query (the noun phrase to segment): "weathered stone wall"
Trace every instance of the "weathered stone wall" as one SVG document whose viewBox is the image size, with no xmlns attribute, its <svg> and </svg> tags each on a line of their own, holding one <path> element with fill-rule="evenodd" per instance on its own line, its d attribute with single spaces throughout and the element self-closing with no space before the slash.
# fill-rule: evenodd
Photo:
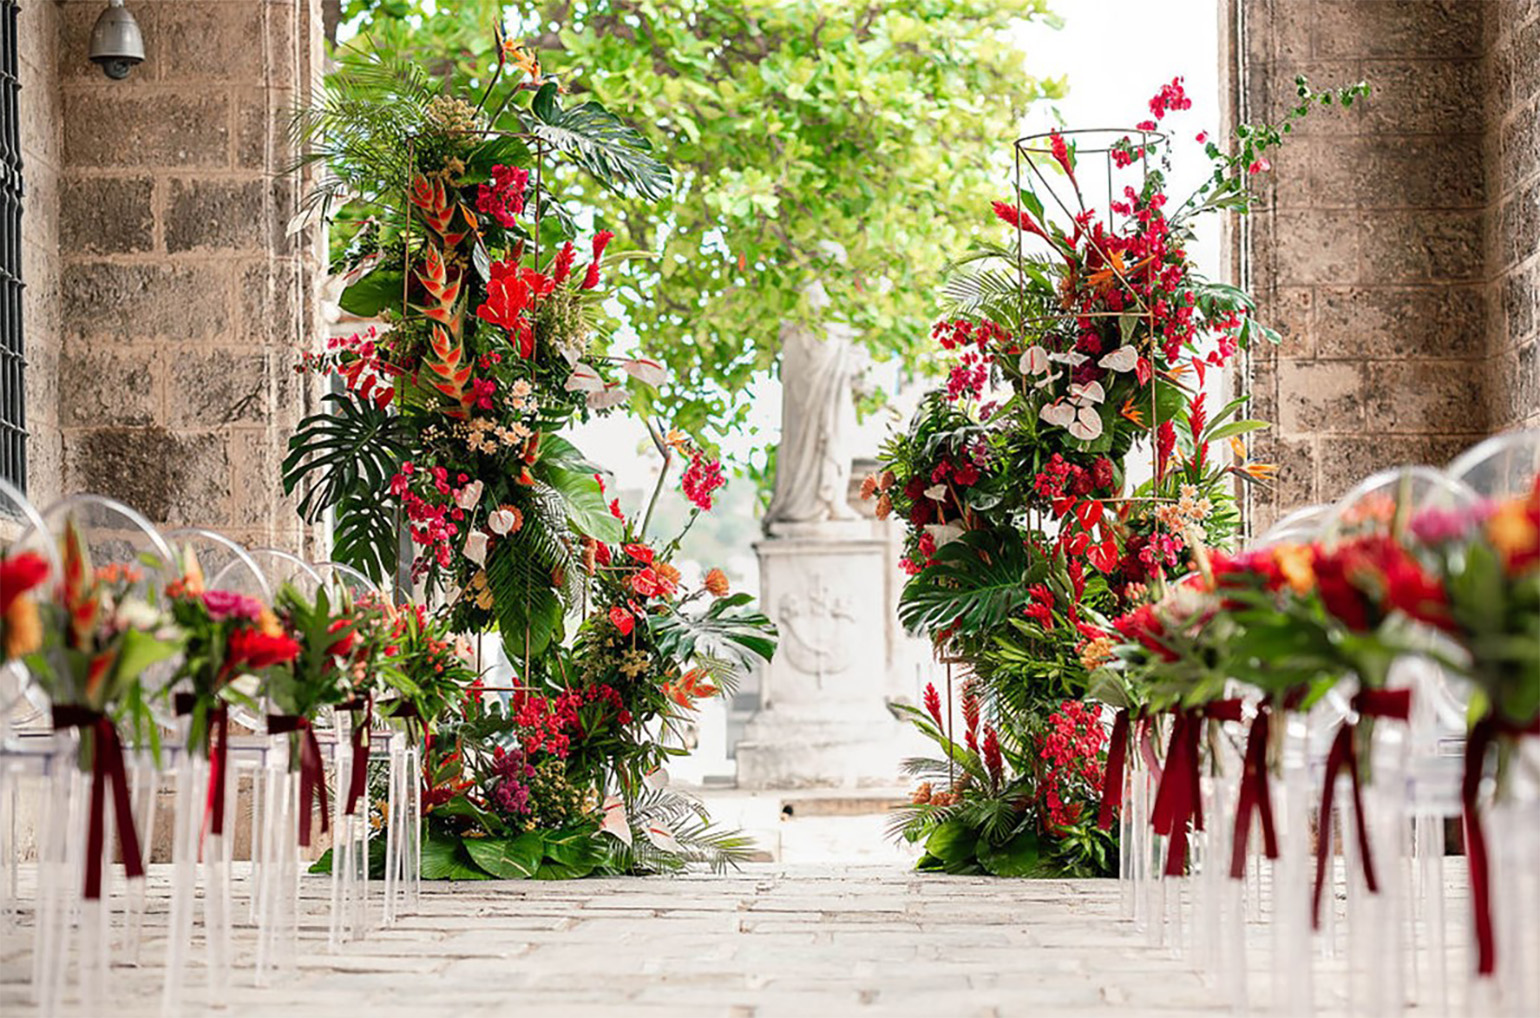
<svg viewBox="0 0 1540 1018">
<path fill-rule="evenodd" d="M 25 354 L 28 362 L 25 393 L 28 427 L 29 495 L 40 504 L 51 503 L 60 493 L 62 459 L 57 382 L 60 347 L 60 302 L 59 201 L 62 139 L 59 94 L 57 86 L 59 10 L 52 2 L 22 3 L 18 19 L 18 66 L 20 82 L 19 123 L 25 186 L 22 227 L 22 273 L 25 284 L 23 314 Z"/>
<path fill-rule="evenodd" d="M 1368 79 L 1374 95 L 1350 110 L 1316 110 L 1278 154 L 1242 243 L 1246 273 L 1260 303 L 1259 314 L 1285 335 L 1279 348 L 1256 351 L 1251 367 L 1256 413 L 1278 425 L 1256 442 L 1256 451 L 1280 464 L 1277 488 L 1254 497 L 1252 526 L 1258 531 L 1289 508 L 1333 499 L 1373 470 L 1404 463 L 1441 463 L 1503 423 L 1491 414 L 1489 336 L 1497 320 L 1487 256 L 1492 197 L 1485 162 L 1488 146 L 1484 100 L 1486 16 L 1510 4 L 1443 0 L 1238 0 L 1241 118 L 1250 121 L 1279 119 L 1295 101 L 1294 77 L 1303 72 L 1319 87 Z"/>
<path fill-rule="evenodd" d="M 31 319 L 35 421 L 49 414 L 47 386 L 56 378 L 56 420 L 62 440 L 62 469 L 54 472 L 59 488 L 115 495 L 166 524 L 207 524 L 253 544 L 300 545 L 302 527 L 277 485 L 281 449 L 308 397 L 293 370 L 299 344 L 314 335 L 315 239 L 284 235 L 300 191 L 285 141 L 288 115 L 318 60 L 319 0 L 135 0 L 130 6 L 144 33 L 148 59 L 125 81 L 109 81 L 87 59 L 88 32 L 103 6 L 98 0 L 36 0 L 25 12 L 56 22 L 52 35 L 40 28 L 31 50 L 57 62 L 51 110 L 42 113 L 49 74 L 43 68 L 26 115 L 56 124 L 52 167 L 38 159 L 38 173 L 51 171 L 58 184 L 36 188 L 28 213 L 34 223 L 56 218 L 57 315 Z M 52 342 L 59 337 L 57 371 L 37 362 L 36 352 Z M 54 237 L 38 232 L 45 255 Z M 39 490 L 54 479 L 38 476 Z"/>
<path fill-rule="evenodd" d="M 1487 406 L 1489 423 L 1493 428 L 1540 427 L 1540 3 L 1535 0 L 1509 0 L 1487 5 L 1488 115 L 1487 150 L 1488 188 L 1493 209 L 1488 224 L 1487 250 L 1492 279 Z"/>
</svg>

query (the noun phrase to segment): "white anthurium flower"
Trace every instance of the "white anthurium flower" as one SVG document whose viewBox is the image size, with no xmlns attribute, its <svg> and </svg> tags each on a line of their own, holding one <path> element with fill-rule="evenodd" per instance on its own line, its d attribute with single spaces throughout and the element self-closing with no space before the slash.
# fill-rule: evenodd
<svg viewBox="0 0 1540 1018">
<path fill-rule="evenodd" d="M 682 854 L 684 850 L 675 837 L 671 829 L 659 822 L 653 822 L 647 828 L 647 836 L 653 845 L 659 849 L 674 854 Z"/>
<path fill-rule="evenodd" d="M 643 383 L 656 388 L 662 386 L 667 380 L 667 371 L 659 362 L 644 358 L 635 358 L 621 361 L 621 368 L 632 377 Z"/>
<path fill-rule="evenodd" d="M 964 532 L 963 528 L 953 523 L 946 523 L 942 524 L 927 524 L 924 529 L 931 536 L 936 548 L 940 548 L 960 538 Z"/>
<path fill-rule="evenodd" d="M 942 483 L 938 483 L 924 490 L 925 496 L 933 500 L 942 501 L 947 497 L 948 491 L 947 486 Z"/>
<path fill-rule="evenodd" d="M 1040 410 L 1040 419 L 1049 424 L 1059 427 L 1067 428 L 1075 419 L 1075 407 L 1061 400 L 1044 405 Z"/>
<path fill-rule="evenodd" d="M 612 794 L 606 798 L 603 807 L 603 818 L 601 830 L 613 836 L 630 847 L 633 843 L 633 833 L 625 809 L 625 804 L 619 795 Z"/>
<path fill-rule="evenodd" d="M 344 289 L 353 285 L 365 276 L 372 272 L 383 258 L 383 253 L 375 252 L 359 260 L 355 266 L 341 277 Z"/>
<path fill-rule="evenodd" d="M 484 488 L 483 482 L 478 479 L 470 482 L 461 489 L 455 500 L 457 507 L 462 510 L 468 512 L 476 506 L 482 496 Z"/>
<path fill-rule="evenodd" d="M 1090 441 L 1100 436 L 1103 430 L 1100 413 L 1095 406 L 1082 406 L 1075 411 L 1075 420 L 1067 427 L 1071 435 L 1083 441 Z"/>
<path fill-rule="evenodd" d="M 1056 381 L 1063 376 L 1063 372 L 1054 371 L 1046 374 L 1034 384 L 1034 388 L 1040 390 L 1046 387 Z"/>
<path fill-rule="evenodd" d="M 667 771 L 660 767 L 658 767 L 644 775 L 644 783 L 650 788 L 654 790 L 660 790 L 667 787 L 670 782 L 670 777 Z"/>
<path fill-rule="evenodd" d="M 1098 404 L 1105 400 L 1105 391 L 1099 382 L 1093 381 L 1085 383 L 1076 383 L 1071 385 L 1069 391 L 1069 399 L 1078 406 Z"/>
<path fill-rule="evenodd" d="M 1088 356 L 1077 351 L 1072 350 L 1062 353 L 1055 353 L 1049 355 L 1051 361 L 1058 363 L 1066 364 L 1071 367 L 1077 367 L 1089 360 Z"/>
<path fill-rule="evenodd" d="M 1034 344 L 1021 354 L 1018 366 L 1020 373 L 1024 375 L 1041 375 L 1046 373 L 1050 370 L 1051 364 L 1048 352 L 1042 345 Z"/>
<path fill-rule="evenodd" d="M 488 525 L 492 532 L 499 536 L 505 536 L 511 531 L 516 521 L 513 512 L 505 509 L 497 509 L 488 516 Z"/>
<path fill-rule="evenodd" d="M 603 390 L 605 384 L 593 367 L 579 361 L 567 379 L 564 387 L 566 391 L 598 392 Z"/>
<path fill-rule="evenodd" d="M 1135 369 L 1138 362 L 1138 353 L 1132 345 L 1123 345 L 1101 357 L 1098 362 L 1098 366 L 1110 370 L 1120 372 L 1127 372 Z"/>
<path fill-rule="evenodd" d="M 464 549 L 465 556 L 479 566 L 484 566 L 488 549 L 489 535 L 482 531 L 477 530 L 470 533 L 467 538 Z"/>
<path fill-rule="evenodd" d="M 586 401 L 588 408 L 597 410 L 610 409 L 625 404 L 629 399 L 629 392 L 612 382 L 610 385 L 598 391 L 587 392 Z"/>
</svg>

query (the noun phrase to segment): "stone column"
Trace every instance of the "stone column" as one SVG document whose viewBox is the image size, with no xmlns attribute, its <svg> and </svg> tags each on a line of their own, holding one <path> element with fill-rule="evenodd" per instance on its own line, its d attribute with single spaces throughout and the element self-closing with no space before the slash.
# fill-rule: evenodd
<svg viewBox="0 0 1540 1018">
<path fill-rule="evenodd" d="M 1253 415 L 1276 422 L 1275 430 L 1259 434 L 1253 452 L 1280 465 L 1277 487 L 1254 498 L 1254 531 L 1293 507 L 1336 499 L 1353 483 L 1375 470 L 1408 463 L 1440 464 L 1493 431 L 1540 421 L 1540 358 L 1536 354 L 1540 275 L 1540 6 L 1532 2 L 1325 0 L 1230 0 L 1239 31 L 1235 71 L 1241 121 L 1276 121 L 1295 101 L 1293 78 L 1303 72 L 1319 87 L 1367 79 L 1374 95 L 1349 110 L 1315 110 L 1275 156 L 1240 244 L 1244 273 L 1259 302 L 1258 317 L 1283 332 L 1282 346 L 1257 350 L 1252 359 Z"/>
<path fill-rule="evenodd" d="M 321 265 L 316 235 L 285 236 L 301 188 L 285 138 L 289 116 L 319 66 L 319 0 L 131 0 L 146 41 L 147 60 L 124 81 L 110 81 L 86 58 L 90 28 L 104 5 L 92 0 L 27 5 L 57 8 L 58 97 L 62 130 L 58 189 L 61 351 L 58 361 L 58 416 L 63 448 L 62 490 L 98 492 L 120 498 L 162 524 L 205 524 L 251 543 L 300 548 L 303 528 L 278 483 L 284 443 L 309 399 L 294 369 L 300 345 L 315 336 L 314 276 Z"/>
</svg>

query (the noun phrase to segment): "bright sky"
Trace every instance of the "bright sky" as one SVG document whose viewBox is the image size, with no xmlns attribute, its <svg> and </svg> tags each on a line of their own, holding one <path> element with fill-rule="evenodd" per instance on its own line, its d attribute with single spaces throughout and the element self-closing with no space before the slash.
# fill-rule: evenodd
<svg viewBox="0 0 1540 1018">
<path fill-rule="evenodd" d="M 1148 117 L 1147 100 L 1174 77 L 1182 76 L 1193 109 L 1170 116 L 1174 158 L 1167 192 L 1179 203 L 1200 183 L 1210 166 L 1194 138 L 1200 130 L 1216 133 L 1220 125 L 1217 45 L 1218 17 L 1217 0 L 1053 0 L 1052 7 L 1065 23 L 1058 31 L 1043 24 L 1024 24 L 1014 36 L 1027 53 L 1029 70 L 1040 77 L 1067 76 L 1070 94 L 1054 106 L 1040 105 L 1021 126 L 1021 134 L 1063 127 L 1128 127 Z M 618 414 L 586 428 L 574 440 L 616 473 L 622 489 L 650 488 L 656 467 L 656 457 L 632 455 L 644 436 L 638 424 Z M 735 443 L 746 451 L 779 431 L 779 382 L 766 379 L 752 395 L 760 434 Z M 1193 253 L 1198 265 L 1215 274 L 1220 270 L 1217 218 L 1207 221 Z M 871 421 L 860 438 L 874 450 L 886 427 L 885 421 Z M 730 441 L 727 453 L 738 451 Z"/>
</svg>

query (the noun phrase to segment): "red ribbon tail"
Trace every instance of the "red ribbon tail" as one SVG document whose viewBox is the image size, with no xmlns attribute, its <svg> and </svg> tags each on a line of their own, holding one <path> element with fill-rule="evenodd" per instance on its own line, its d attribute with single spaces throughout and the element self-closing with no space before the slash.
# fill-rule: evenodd
<svg viewBox="0 0 1540 1018">
<path fill-rule="evenodd" d="M 1362 800 L 1361 785 L 1355 750 L 1350 740 L 1348 762 L 1351 792 L 1354 810 L 1355 830 L 1367 888 L 1372 893 L 1377 893 L 1378 889 L 1371 847 Z"/>
<path fill-rule="evenodd" d="M 1180 793 L 1177 788 L 1185 779 L 1182 757 L 1187 747 L 1185 732 L 1187 720 L 1185 714 L 1179 712 L 1175 715 L 1164 768 L 1161 772 L 1151 813 L 1152 828 L 1158 835 L 1171 836 Z"/>
<path fill-rule="evenodd" d="M 1112 825 L 1114 811 L 1122 805 L 1124 789 L 1124 774 L 1129 737 L 1130 718 L 1127 708 L 1117 711 L 1113 726 L 1102 790 L 1102 795 L 1097 826 L 1102 830 L 1109 830 Z"/>
<path fill-rule="evenodd" d="M 1332 833 L 1331 820 L 1337 774 L 1352 755 L 1353 724 L 1343 724 L 1333 742 L 1326 763 L 1317 834 L 1317 870 L 1312 897 L 1312 927 L 1320 929 L 1321 903 L 1329 857 L 1332 847 Z"/>
<path fill-rule="evenodd" d="M 112 721 L 104 717 L 95 722 L 97 741 L 93 763 L 93 797 L 91 807 L 88 868 L 86 899 L 100 899 L 101 883 L 101 854 L 105 844 L 103 784 L 111 785 L 115 822 L 126 873 L 129 878 L 143 877 L 145 873 L 142 855 L 132 815 L 131 800 L 121 744 Z"/>
<path fill-rule="evenodd" d="M 1267 712 L 1265 706 L 1260 709 L 1249 730 L 1241 779 L 1239 787 L 1235 822 L 1232 840 L 1232 853 L 1230 875 L 1232 879 L 1243 879 L 1253 813 L 1261 809 L 1266 798 L 1266 745 L 1268 734 Z M 1270 813 L 1263 827 L 1270 827 Z"/>
<path fill-rule="evenodd" d="M 1479 789 L 1487 750 L 1494 733 L 1493 721 L 1488 717 L 1477 722 L 1467 740 L 1462 783 L 1462 816 L 1466 856 L 1469 869 L 1474 931 L 1477 944 L 1477 970 L 1480 975 L 1490 975 L 1495 969 L 1495 941 L 1491 908 L 1489 865 L 1484 833 L 1478 809 Z"/>
<path fill-rule="evenodd" d="M 300 769 L 299 842 L 302 847 L 309 847 L 312 842 L 312 828 L 314 807 L 319 805 L 321 828 L 323 834 L 329 830 L 328 805 L 320 749 L 315 734 L 308 724 L 302 724 L 300 735 L 301 748 Z"/>
<path fill-rule="evenodd" d="M 226 773 L 228 750 L 228 707 L 221 702 L 215 711 L 214 719 L 217 744 L 210 751 L 210 805 L 211 832 L 217 836 L 223 836 L 226 799 Z"/>
<path fill-rule="evenodd" d="M 345 811 L 345 815 L 354 815 L 359 801 L 365 793 L 367 784 L 368 746 L 368 735 L 373 711 L 366 708 L 363 713 L 361 722 L 354 725 L 351 741 L 352 755 L 349 788 Z"/>
</svg>

